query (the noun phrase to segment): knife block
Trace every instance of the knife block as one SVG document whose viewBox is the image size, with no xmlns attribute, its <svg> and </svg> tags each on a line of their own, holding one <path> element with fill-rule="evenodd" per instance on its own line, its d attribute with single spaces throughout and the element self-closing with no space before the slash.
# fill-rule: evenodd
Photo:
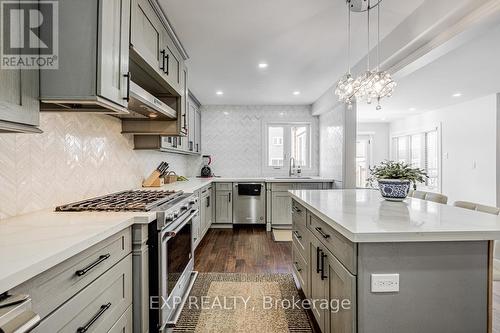
<svg viewBox="0 0 500 333">
<path fill-rule="evenodd" d="M 164 178 L 159 176 L 161 176 L 160 171 L 154 170 L 148 178 L 144 180 L 142 186 L 145 187 L 160 187 L 164 185 Z"/>
</svg>

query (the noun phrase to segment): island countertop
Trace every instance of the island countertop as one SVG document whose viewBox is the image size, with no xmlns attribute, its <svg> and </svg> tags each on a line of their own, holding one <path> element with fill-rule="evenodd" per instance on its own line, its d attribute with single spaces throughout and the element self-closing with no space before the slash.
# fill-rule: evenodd
<svg viewBox="0 0 500 333">
<path fill-rule="evenodd" d="M 321 219 L 352 242 L 404 242 L 427 241 L 471 241 L 500 239 L 500 217 L 488 214 L 408 197 L 404 202 L 392 202 L 384 200 L 378 191 L 367 189 L 359 189 L 357 190 L 304 190 L 290 191 L 292 198 L 304 206 L 312 213 Z"/>
</svg>

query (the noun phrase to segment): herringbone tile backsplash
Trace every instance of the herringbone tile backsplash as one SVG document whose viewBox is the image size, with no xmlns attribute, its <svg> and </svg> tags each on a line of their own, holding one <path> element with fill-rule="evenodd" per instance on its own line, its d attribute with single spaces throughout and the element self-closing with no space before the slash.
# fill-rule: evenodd
<svg viewBox="0 0 500 333">
<path fill-rule="evenodd" d="M 263 169 L 263 144 L 265 140 L 264 125 L 268 123 L 293 122 L 305 122 L 311 124 L 312 138 L 312 169 L 303 174 L 318 175 L 319 155 L 319 130 L 318 117 L 312 116 L 310 106 L 230 106 L 226 105 L 222 106 L 212 105 L 202 107 L 202 141 L 203 153 L 212 155 L 213 159 L 212 169 L 216 175 L 224 177 L 255 177 L 271 175 Z M 288 174 L 288 169 L 284 168 L 280 173 L 284 175 Z"/>
<path fill-rule="evenodd" d="M 178 174 L 186 174 L 190 157 L 152 151 L 133 151 L 132 136 L 121 135 L 121 124 L 119 120 L 109 116 L 101 115 L 66 113 L 41 113 L 41 128 L 44 134 L 0 134 L 0 219 L 91 197 L 128 189 L 140 187 L 143 178 L 147 175 L 162 161 L 167 161 Z"/>
</svg>

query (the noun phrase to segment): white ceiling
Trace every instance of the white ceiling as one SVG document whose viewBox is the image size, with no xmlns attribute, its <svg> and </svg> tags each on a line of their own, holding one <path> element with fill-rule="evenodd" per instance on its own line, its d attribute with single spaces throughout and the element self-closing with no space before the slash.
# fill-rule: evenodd
<svg viewBox="0 0 500 333">
<path fill-rule="evenodd" d="M 493 28 L 489 29 L 479 37 L 451 51 L 425 66 L 398 80 L 398 85 L 393 96 L 382 103 L 383 109 L 379 111 L 375 110 L 375 106 L 358 105 L 358 120 L 363 122 L 374 121 L 390 121 L 408 116 L 449 106 L 491 94 L 500 92 L 500 21 Z M 452 97 L 456 93 L 461 93 L 462 97 Z M 416 111 L 409 111 L 413 107 Z"/>
<path fill-rule="evenodd" d="M 189 66 L 190 88 L 203 104 L 311 104 L 333 84 L 346 70 L 346 36 L 347 10 L 344 0 L 200 0 L 158 0 L 161 4 L 190 57 Z M 381 36 L 386 35 L 421 4 L 424 0 L 383 0 Z M 353 14 L 353 41 L 352 64 L 357 63 L 366 53 L 366 15 Z M 265 70 L 258 70 L 258 62 L 266 62 L 270 66 Z M 219 90 L 224 91 L 223 97 L 214 93 Z M 301 91 L 300 95 L 294 96 L 292 91 Z"/>
</svg>

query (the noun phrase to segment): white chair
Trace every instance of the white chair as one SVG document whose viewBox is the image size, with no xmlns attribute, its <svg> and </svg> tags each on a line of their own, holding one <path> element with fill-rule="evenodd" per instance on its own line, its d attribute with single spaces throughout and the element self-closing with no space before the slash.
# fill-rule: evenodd
<svg viewBox="0 0 500 333">
<path fill-rule="evenodd" d="M 408 196 L 410 197 L 419 199 L 438 203 L 443 204 L 447 204 L 448 200 L 448 197 L 444 195 L 436 193 L 422 191 L 413 190 L 411 190 Z"/>
<path fill-rule="evenodd" d="M 494 215 L 500 215 L 500 208 L 479 204 L 473 202 L 465 201 L 455 201 L 454 206 L 466 209 L 482 212 Z M 493 260 L 493 281 L 500 281 L 500 246 L 498 241 L 494 241 Z"/>
</svg>

